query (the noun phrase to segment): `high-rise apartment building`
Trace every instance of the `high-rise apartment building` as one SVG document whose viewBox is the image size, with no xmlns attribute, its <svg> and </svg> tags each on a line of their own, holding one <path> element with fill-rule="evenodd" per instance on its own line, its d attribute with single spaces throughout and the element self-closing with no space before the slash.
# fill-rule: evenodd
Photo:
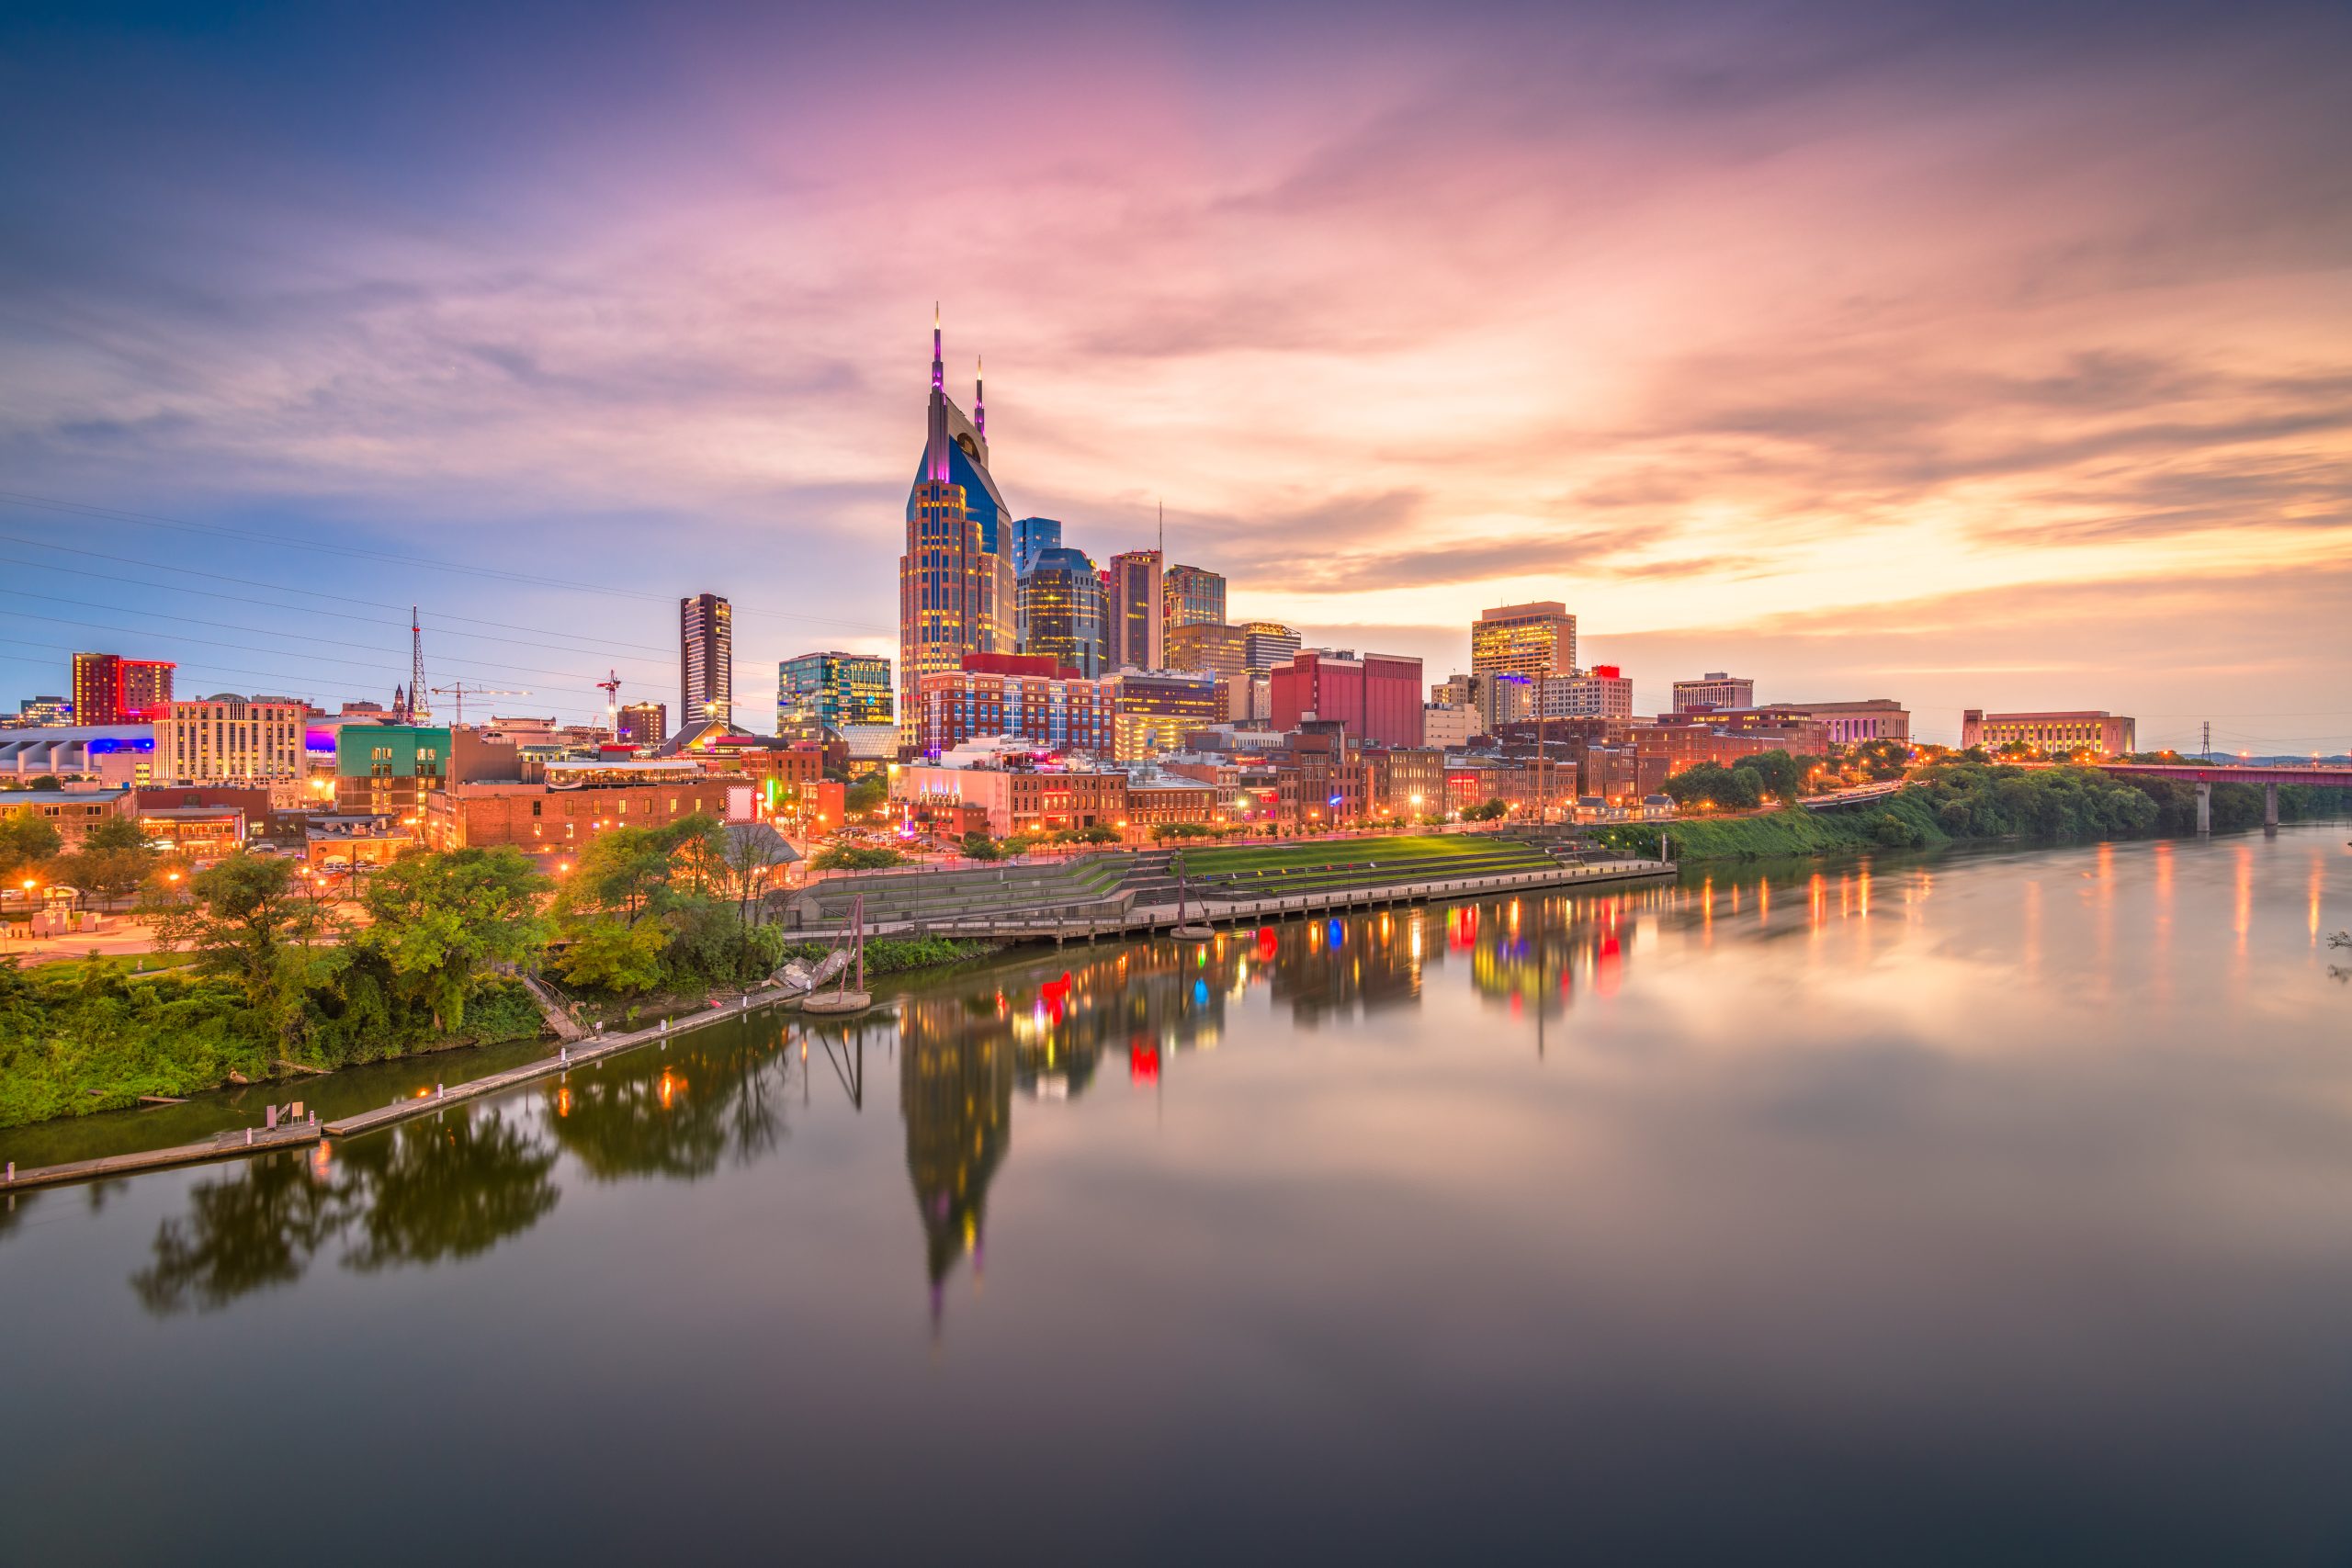
<svg viewBox="0 0 2352 1568">
<path fill-rule="evenodd" d="M 706 593 L 681 600 L 681 726 L 694 727 L 712 718 L 726 720 L 731 714 L 731 607 L 729 601 L 716 594 Z"/>
<path fill-rule="evenodd" d="M 1576 618 L 1559 602 L 1538 602 L 1486 610 L 1471 627 L 1472 673 L 1502 672 L 1541 676 L 1568 673 L 1576 670 Z"/>
<path fill-rule="evenodd" d="M 308 770 L 303 705 L 300 702 L 251 700 L 233 694 L 219 694 L 202 700 L 174 702 L 155 722 L 151 773 L 156 781 L 190 784 L 212 783 L 300 784 Z"/>
<path fill-rule="evenodd" d="M 1157 548 L 1126 552 L 1111 558 L 1109 569 L 1112 627 L 1111 666 L 1119 669 L 1158 670 L 1165 667 L 1165 606 L 1161 553 Z"/>
<path fill-rule="evenodd" d="M 1346 735 L 1360 742 L 1418 748 L 1423 744 L 1422 665 L 1419 658 L 1327 649 L 1301 650 L 1287 666 L 1272 671 L 1272 722 L 1277 730 L 1295 730 L 1309 720 L 1344 725 Z"/>
<path fill-rule="evenodd" d="M 1167 568 L 1163 587 L 1163 619 L 1170 633 L 1184 626 L 1225 624 L 1227 582 L 1222 574 L 1189 565 L 1178 564 Z"/>
<path fill-rule="evenodd" d="M 1245 666 L 1253 671 L 1267 672 L 1287 665 L 1303 645 L 1301 634 L 1294 628 L 1269 621 L 1255 621 L 1240 626 L 1245 637 Z"/>
<path fill-rule="evenodd" d="M 1015 576 L 1025 573 L 1045 550 L 1064 546 L 1062 521 L 1043 517 L 1016 519 L 1012 525 L 1012 553 Z"/>
<path fill-rule="evenodd" d="M 960 671 L 966 654 L 1014 651 L 1017 637 L 1012 519 L 988 466 L 984 401 L 976 394 L 975 417 L 967 420 L 945 394 L 940 329 L 935 318 L 926 441 L 921 466 L 906 508 L 906 548 L 899 564 L 900 599 L 898 722 L 903 745 L 914 746 L 920 736 L 922 680 L 928 673 Z"/>
<path fill-rule="evenodd" d="M 889 660 L 881 656 L 827 651 L 801 655 L 780 662 L 777 709 L 777 735 L 787 739 L 818 739 L 839 732 L 844 725 L 890 723 L 894 717 L 895 705 Z"/>
<path fill-rule="evenodd" d="M 650 702 L 626 705 L 617 709 L 616 721 L 616 739 L 622 743 L 644 747 L 658 746 L 668 738 L 666 704 Z"/>
<path fill-rule="evenodd" d="M 1750 678 L 1737 677 L 1720 671 L 1711 671 L 1697 679 L 1678 680 L 1672 682 L 1672 712 L 1742 709 L 1753 707 L 1755 682 Z"/>
<path fill-rule="evenodd" d="M 1102 574 L 1080 550 L 1057 545 L 1045 547 L 1035 555 L 1020 579 L 1018 612 L 1020 651 L 1046 656 L 1092 679 L 1109 667 L 1110 610 Z"/>
<path fill-rule="evenodd" d="M 75 652 L 72 664 L 72 683 L 74 723 L 82 725 L 111 725 L 148 721 L 160 717 L 173 702 L 173 661 L 126 659 L 115 654 Z"/>
</svg>

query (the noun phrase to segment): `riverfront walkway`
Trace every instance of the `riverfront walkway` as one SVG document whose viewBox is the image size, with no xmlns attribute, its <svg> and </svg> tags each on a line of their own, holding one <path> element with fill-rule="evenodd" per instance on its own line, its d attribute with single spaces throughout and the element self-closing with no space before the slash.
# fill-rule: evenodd
<svg viewBox="0 0 2352 1568">
<path fill-rule="evenodd" d="M 1175 903 L 1126 908 L 1111 916 L 1072 918 L 1045 914 L 962 920 L 890 921 L 867 926 L 868 936 L 910 932 L 1034 942 L 1148 938 L 1182 922 L 1226 926 L 1501 894 L 1645 882 L 1675 874 L 1672 862 L 1627 860 L 1584 863 L 1559 863 L 1527 871 L 1307 892 L 1253 899 L 1218 897 L 1187 903 L 1181 922 Z M 734 1006 L 712 1008 L 629 1032 L 589 1037 L 522 1066 L 323 1122 L 311 1116 L 220 1134 L 202 1142 L 68 1163 L 0 1172 L 0 1194 L 232 1158 L 378 1131 L 464 1102 L 491 1096 L 763 1008 L 799 1000 L 799 997 L 779 990 L 744 995 Z"/>
</svg>

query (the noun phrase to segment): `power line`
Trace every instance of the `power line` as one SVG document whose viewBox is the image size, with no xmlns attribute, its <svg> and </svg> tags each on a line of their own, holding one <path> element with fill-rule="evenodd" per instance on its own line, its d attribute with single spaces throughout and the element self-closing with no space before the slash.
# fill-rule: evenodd
<svg viewBox="0 0 2352 1568">
<path fill-rule="evenodd" d="M 602 706 L 582 706 L 557 702 L 541 703 L 535 700 L 534 706 L 559 716 L 578 716 L 587 722 L 600 721 L 605 715 Z M 267 671 L 234 667 L 206 664 L 197 667 L 211 673 L 243 676 L 267 682 L 287 682 L 289 678 L 285 671 Z M 77 650 L 70 645 L 46 644 L 21 639 L 0 637 L 0 645 L 68 653 Z M 331 694 L 341 696 L 356 695 L 369 700 L 379 688 L 352 683 L 323 688 Z M 0 661 L 36 667 L 55 668 L 54 660 L 36 660 L 17 655 L 0 654 Z M 314 683 L 317 678 L 298 676 L 292 679 L 304 683 Z M 350 677 L 331 677 L 336 680 L 350 682 Z M 304 658 L 308 655 L 292 654 L 288 657 Z"/>
<path fill-rule="evenodd" d="M 0 490 L 0 502 L 122 522 L 364 559 L 371 559 L 510 582 L 564 589 L 667 604 L 669 596 L 486 567 L 471 566 L 349 546 L 339 546 L 215 525 L 208 525 Z M 876 634 L 893 632 L 896 628 L 733 604 L 737 615 L 749 614 Z"/>
<path fill-rule="evenodd" d="M 118 562 L 121 564 L 265 589 L 275 592 L 301 595 L 379 609 L 404 610 L 405 606 L 328 592 L 322 590 L 295 587 L 32 539 L 0 531 L 0 539 L 32 547 Z M 516 626 L 510 622 L 435 612 L 442 619 L 542 633 L 595 646 L 572 651 L 595 651 L 599 657 L 607 657 L 605 649 L 622 649 L 665 655 L 674 650 L 650 645 L 639 645 L 552 628 Z M 200 593 L 206 591 L 163 583 L 139 582 L 164 592 Z M 74 572 L 79 570 L 43 563 L 21 563 L 50 571 Z M 114 575 L 80 571 L 80 575 L 98 576 L 106 580 L 138 582 L 137 579 L 117 579 Z M 274 606 L 303 613 L 325 614 L 290 605 Z"/>
<path fill-rule="evenodd" d="M 368 650 L 376 645 L 320 637 L 308 633 L 261 628 L 112 604 L 40 594 L 16 589 L 0 589 L 0 594 L 186 623 L 264 636 Z M 582 680 L 583 684 L 594 684 L 594 680 L 582 680 L 580 671 L 518 666 L 480 660 L 458 667 L 461 672 L 475 670 L 500 670 L 527 674 L 537 674 L 568 681 Z M 58 620 L 72 625 L 86 624 L 63 618 L 32 615 L 28 618 Z"/>
</svg>

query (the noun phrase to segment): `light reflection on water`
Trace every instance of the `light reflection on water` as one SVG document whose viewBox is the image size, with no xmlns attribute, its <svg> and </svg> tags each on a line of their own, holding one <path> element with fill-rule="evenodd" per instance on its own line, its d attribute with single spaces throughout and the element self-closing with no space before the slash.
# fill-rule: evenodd
<svg viewBox="0 0 2352 1568">
<path fill-rule="evenodd" d="M 900 996 L 866 1020 L 735 1021 L 493 1101 L 311 1153 L 20 1198 L 0 1216 L 0 1320 L 41 1356 L 0 1358 L 0 1516 L 29 1560 L 209 1555 L 249 1541 L 250 1456 L 279 1442 L 288 1392 L 333 1397 L 338 1464 L 422 1496 L 478 1540 L 611 1558 L 795 1546 L 833 1556 L 1083 1551 L 1156 1558 L 1538 1552 L 1980 1562 L 1989 1557 L 2296 1559 L 2352 1542 L 2335 1464 L 2352 1406 L 2352 994 L 2328 976 L 2324 932 L 2352 923 L 2340 829 L 2255 839 L 1695 872 L 1679 886 L 1388 910 L 1169 943 L 1031 952 Z M 578 1508 L 597 1463 L 672 1501 L 662 1510 Z"/>
</svg>

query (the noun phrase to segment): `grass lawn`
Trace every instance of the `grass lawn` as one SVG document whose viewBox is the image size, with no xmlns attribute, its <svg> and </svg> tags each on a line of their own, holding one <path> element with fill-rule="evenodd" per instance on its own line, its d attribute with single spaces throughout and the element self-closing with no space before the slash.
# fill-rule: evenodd
<svg viewBox="0 0 2352 1568">
<path fill-rule="evenodd" d="M 1522 846 L 1504 844 L 1488 835 L 1410 836 L 1322 840 L 1295 844 L 1182 851 L 1187 869 L 1203 874 L 1270 870 L 1387 863 L 1410 860 L 1488 856 L 1505 849 L 1522 850 Z"/>
<path fill-rule="evenodd" d="M 94 964 L 104 969 L 114 969 L 135 977 L 141 974 L 153 974 L 191 964 L 197 957 L 193 953 L 155 951 L 142 953 L 45 960 L 37 966 L 42 975 L 60 980 L 77 979 Z"/>
</svg>

